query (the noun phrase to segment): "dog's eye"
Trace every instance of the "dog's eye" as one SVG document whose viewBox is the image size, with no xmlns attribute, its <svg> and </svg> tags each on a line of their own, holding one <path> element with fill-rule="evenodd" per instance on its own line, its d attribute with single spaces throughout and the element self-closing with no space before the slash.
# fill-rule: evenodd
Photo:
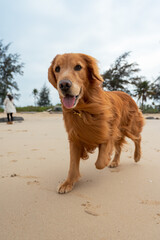
<svg viewBox="0 0 160 240">
<path fill-rule="evenodd" d="M 80 71 L 82 68 L 82 66 L 78 64 L 78 66 L 77 64 L 74 68 L 75 71 Z"/>
<path fill-rule="evenodd" d="M 55 71 L 56 72 L 60 72 L 60 66 L 56 66 Z"/>
</svg>

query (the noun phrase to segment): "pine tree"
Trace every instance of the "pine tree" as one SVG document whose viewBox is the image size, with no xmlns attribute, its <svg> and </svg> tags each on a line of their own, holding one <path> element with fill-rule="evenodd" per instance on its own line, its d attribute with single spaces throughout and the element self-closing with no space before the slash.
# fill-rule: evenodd
<svg viewBox="0 0 160 240">
<path fill-rule="evenodd" d="M 47 88 L 45 84 L 44 85 L 41 90 L 39 94 L 38 103 L 37 101 L 38 106 L 47 106 L 51 105 L 50 98 L 49 94 L 50 94 L 49 88 Z"/>
</svg>

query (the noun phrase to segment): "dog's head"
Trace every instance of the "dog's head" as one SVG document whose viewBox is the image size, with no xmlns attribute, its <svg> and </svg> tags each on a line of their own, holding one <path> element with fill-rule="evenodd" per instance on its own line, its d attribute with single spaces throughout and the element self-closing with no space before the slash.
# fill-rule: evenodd
<svg viewBox="0 0 160 240">
<path fill-rule="evenodd" d="M 89 88 L 98 83 L 100 86 L 100 84 L 103 80 L 99 73 L 99 72 L 96 60 L 92 57 L 84 54 L 80 54 L 73 53 L 69 54 L 57 55 L 53 60 L 51 65 L 48 70 L 48 77 L 50 82 L 58 91 L 64 107 L 68 109 L 75 108 L 79 101 L 84 95 L 85 89 Z"/>
</svg>

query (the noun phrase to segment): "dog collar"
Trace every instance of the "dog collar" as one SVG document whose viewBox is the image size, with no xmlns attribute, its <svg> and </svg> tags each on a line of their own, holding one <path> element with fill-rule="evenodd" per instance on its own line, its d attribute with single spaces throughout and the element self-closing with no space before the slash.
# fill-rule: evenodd
<svg viewBox="0 0 160 240">
<path fill-rule="evenodd" d="M 81 119 L 82 115 L 81 112 L 77 111 L 78 110 L 73 110 L 73 114 L 78 115 Z"/>
</svg>

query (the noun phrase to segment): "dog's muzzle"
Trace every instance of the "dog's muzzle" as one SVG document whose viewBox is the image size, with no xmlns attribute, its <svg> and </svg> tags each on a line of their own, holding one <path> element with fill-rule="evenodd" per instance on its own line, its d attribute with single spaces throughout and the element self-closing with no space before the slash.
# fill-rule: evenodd
<svg viewBox="0 0 160 240">
<path fill-rule="evenodd" d="M 59 87 L 64 95 L 68 93 L 72 85 L 72 82 L 71 81 L 66 79 L 67 80 L 61 80 L 59 83 Z"/>
</svg>

